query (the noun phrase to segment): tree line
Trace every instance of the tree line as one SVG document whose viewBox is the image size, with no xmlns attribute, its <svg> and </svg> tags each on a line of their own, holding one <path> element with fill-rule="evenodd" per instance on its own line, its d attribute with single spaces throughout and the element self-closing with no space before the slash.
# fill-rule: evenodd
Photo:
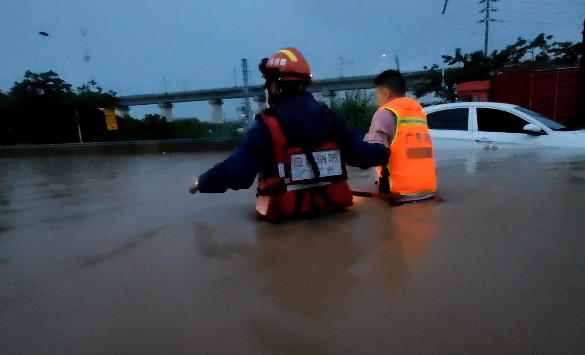
<svg viewBox="0 0 585 355">
<path fill-rule="evenodd" d="M 460 83 L 469 81 L 488 80 L 495 70 L 511 67 L 537 68 L 555 66 L 579 66 L 579 60 L 583 45 L 581 41 L 577 43 L 552 41 L 553 36 L 542 33 L 532 40 L 528 40 L 520 37 L 516 42 L 507 46 L 501 50 L 495 50 L 487 56 L 482 50 L 464 54 L 460 48 L 456 48 L 454 55 L 442 55 L 443 63 L 447 65 L 444 75 L 445 84 L 443 87 L 443 75 L 442 70 L 438 64 L 434 64 L 430 67 L 423 67 L 424 71 L 418 80 L 419 84 L 412 88 L 415 95 L 419 97 L 428 94 L 434 94 L 450 102 L 455 99 L 455 86 Z"/>
<path fill-rule="evenodd" d="M 235 123 L 217 124 L 207 123 L 194 119 L 169 122 L 159 115 L 147 115 L 142 121 L 131 117 L 117 117 L 118 129 L 111 131 L 107 130 L 103 109 L 114 109 L 119 102 L 114 91 L 105 91 L 93 81 L 74 89 L 54 72 L 36 73 L 27 70 L 22 81 L 15 83 L 7 94 L 0 91 L 0 145 L 25 144 L 44 144 L 75 143 L 79 142 L 78 123 L 84 142 L 126 141 L 228 137 L 235 137 L 239 134 Z"/>
</svg>

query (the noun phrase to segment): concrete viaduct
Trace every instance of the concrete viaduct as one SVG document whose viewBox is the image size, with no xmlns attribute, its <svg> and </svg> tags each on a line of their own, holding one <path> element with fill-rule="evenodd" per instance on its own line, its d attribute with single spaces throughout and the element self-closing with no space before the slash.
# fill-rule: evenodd
<svg viewBox="0 0 585 355">
<path fill-rule="evenodd" d="M 188 91 L 168 93 L 121 96 L 119 102 L 117 109 L 119 115 L 124 116 L 129 115 L 130 107 L 134 106 L 158 104 L 161 109 L 161 115 L 172 121 L 173 117 L 172 111 L 173 103 L 201 101 L 208 101 L 211 107 L 212 113 L 212 122 L 217 123 L 223 122 L 223 116 L 222 107 L 224 99 L 235 99 L 244 97 L 244 92 L 243 87 L 233 87 L 204 90 Z M 322 92 L 327 103 L 330 107 L 337 91 L 355 90 L 364 89 L 372 89 L 375 75 L 363 76 L 318 80 L 314 80 L 308 90 L 311 92 Z M 256 105 L 255 110 L 256 113 L 261 112 L 266 106 L 266 100 L 263 86 L 253 86 L 249 88 L 249 96 L 252 97 Z M 421 72 L 409 72 L 403 74 L 410 85 L 418 79 Z"/>
</svg>

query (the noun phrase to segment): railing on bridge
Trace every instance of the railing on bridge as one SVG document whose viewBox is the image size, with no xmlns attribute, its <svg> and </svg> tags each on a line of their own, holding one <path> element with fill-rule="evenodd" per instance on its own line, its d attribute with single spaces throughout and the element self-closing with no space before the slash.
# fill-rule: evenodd
<svg viewBox="0 0 585 355">
<path fill-rule="evenodd" d="M 213 122 L 220 122 L 223 120 L 221 107 L 224 99 L 236 99 L 245 97 L 243 87 L 232 87 L 230 88 L 223 88 L 166 93 L 133 95 L 120 97 L 118 111 L 121 116 L 128 115 L 130 106 L 158 104 L 163 111 L 163 116 L 171 116 L 167 119 L 172 120 L 172 113 L 171 109 L 173 103 L 202 101 L 208 101 L 212 107 Z M 311 92 L 323 92 L 328 104 L 330 104 L 337 91 L 368 89 L 372 89 L 375 75 L 370 75 L 366 76 L 350 77 L 328 79 L 314 80 L 312 84 L 308 89 Z M 263 86 L 253 86 L 249 88 L 250 95 L 253 96 L 257 106 L 257 111 L 262 110 L 265 105 L 265 96 Z M 417 80 L 422 72 L 421 71 L 403 73 L 408 83 L 411 83 Z"/>
</svg>

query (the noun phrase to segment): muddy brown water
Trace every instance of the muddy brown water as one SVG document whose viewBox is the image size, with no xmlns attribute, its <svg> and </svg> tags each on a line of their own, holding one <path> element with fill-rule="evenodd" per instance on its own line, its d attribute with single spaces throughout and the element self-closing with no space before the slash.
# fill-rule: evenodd
<svg viewBox="0 0 585 355">
<path fill-rule="evenodd" d="M 221 160 L 225 153 L 146 156 L 0 159 L 0 354 L 585 354 L 585 151 L 491 150 L 436 152 L 440 194 L 448 202 L 415 204 L 392 208 L 381 200 L 358 198 L 348 212 L 308 221 L 296 221 L 277 226 L 255 221 L 253 190 L 216 195 L 188 195 L 185 181 Z M 361 190 L 374 189 L 372 171 L 351 171 L 351 186 Z"/>
</svg>

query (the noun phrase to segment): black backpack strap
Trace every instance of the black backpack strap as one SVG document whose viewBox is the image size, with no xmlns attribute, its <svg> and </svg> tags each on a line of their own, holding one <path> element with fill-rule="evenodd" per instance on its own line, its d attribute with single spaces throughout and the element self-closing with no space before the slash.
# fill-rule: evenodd
<svg viewBox="0 0 585 355">
<path fill-rule="evenodd" d="M 320 187 L 315 188 L 315 191 L 318 195 L 325 203 L 329 208 L 334 208 L 335 206 L 335 204 L 327 194 L 324 187 L 322 186 Z"/>
<path fill-rule="evenodd" d="M 301 190 L 296 190 L 295 205 L 293 211 L 293 216 L 300 216 L 302 211 L 302 208 L 306 192 L 307 191 L 303 189 Z"/>
<path fill-rule="evenodd" d="M 319 178 L 320 176 L 320 172 L 313 155 L 311 150 L 309 148 L 303 147 L 305 148 L 302 148 L 305 155 L 313 171 L 315 178 Z"/>
<path fill-rule="evenodd" d="M 277 184 L 272 187 L 264 189 L 257 188 L 257 197 L 260 196 L 265 196 L 278 195 L 283 194 L 287 192 L 287 187 L 283 180 L 281 179 Z"/>
</svg>

